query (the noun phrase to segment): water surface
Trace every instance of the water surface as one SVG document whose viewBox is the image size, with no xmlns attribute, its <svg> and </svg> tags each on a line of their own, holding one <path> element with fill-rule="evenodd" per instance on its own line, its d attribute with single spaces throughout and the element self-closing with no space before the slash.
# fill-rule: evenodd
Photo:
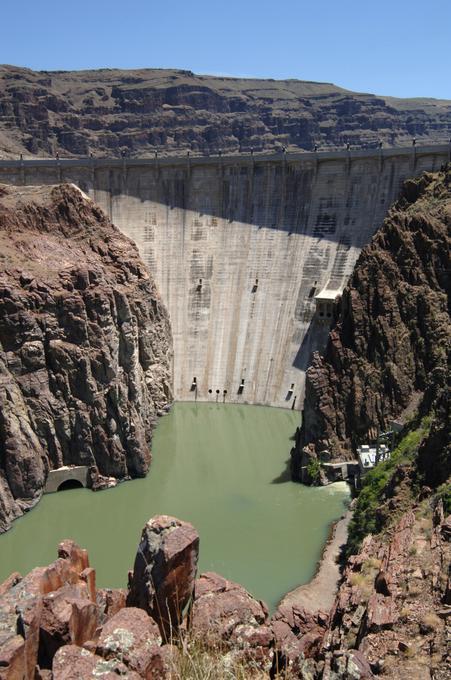
<svg viewBox="0 0 451 680">
<path fill-rule="evenodd" d="M 0 537 L 0 582 L 14 570 L 25 573 L 35 566 L 48 564 L 55 558 L 58 541 L 70 537 L 88 549 L 91 563 L 97 570 L 97 582 L 100 587 L 126 587 L 128 569 L 132 568 L 136 549 L 143 524 L 155 514 L 170 514 L 193 523 L 200 533 L 200 570 L 213 570 L 244 585 L 254 596 L 265 600 L 272 609 L 287 591 L 309 580 L 313 575 L 331 524 L 342 514 L 349 495 L 345 483 L 322 488 L 308 488 L 291 482 L 286 474 L 292 435 L 299 422 L 299 412 L 255 406 L 177 403 L 169 415 L 160 420 L 153 439 L 153 462 L 147 478 L 125 483 L 105 492 L 77 489 L 46 495 L 34 510 L 15 522 L 11 531 Z"/>
</svg>

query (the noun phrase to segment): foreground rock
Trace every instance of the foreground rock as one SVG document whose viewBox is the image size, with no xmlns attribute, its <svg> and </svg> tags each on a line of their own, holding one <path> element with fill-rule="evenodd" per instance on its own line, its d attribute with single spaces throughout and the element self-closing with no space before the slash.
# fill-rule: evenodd
<svg viewBox="0 0 451 680">
<path fill-rule="evenodd" d="M 269 672 L 273 662 L 274 635 L 269 620 L 267 607 L 263 602 L 255 600 L 241 585 L 232 582 L 213 572 L 206 572 L 196 582 L 195 597 L 190 617 L 190 631 L 194 639 L 202 640 L 204 644 L 220 645 L 234 663 L 241 662 L 245 664 L 253 663 Z"/>
<path fill-rule="evenodd" d="M 42 492 L 49 470 L 63 466 L 79 465 L 88 466 L 91 485 L 100 488 L 109 477 L 120 479 L 145 475 L 149 466 L 152 429 L 158 414 L 171 400 L 170 374 L 171 340 L 168 317 L 153 283 L 139 257 L 136 247 L 112 225 L 101 211 L 74 186 L 64 185 L 55 187 L 0 187 L 0 451 L 0 533 L 8 528 L 12 521 L 37 501 Z"/>
<path fill-rule="evenodd" d="M 126 605 L 140 607 L 149 613 L 158 623 L 164 639 L 168 641 L 177 636 L 185 608 L 192 598 L 197 568 L 199 545 L 199 535 L 192 525 L 169 516 L 157 516 L 148 522 L 143 530 L 135 560 L 133 572 L 129 575 L 129 591 Z"/>
<path fill-rule="evenodd" d="M 203 677 L 238 677 L 242 678 L 287 677 L 305 680 L 365 680 L 379 674 L 389 680 L 446 679 L 449 675 L 448 643 L 451 588 L 447 572 L 451 556 L 451 517 L 444 518 L 441 502 L 436 506 L 432 519 L 429 499 L 402 515 L 387 537 L 368 536 L 360 552 L 349 560 L 331 612 L 310 611 L 287 600 L 270 619 L 265 604 L 254 599 L 243 587 L 209 571 L 194 581 L 193 562 L 197 561 L 197 534 L 191 525 L 163 515 L 147 522 L 142 535 L 150 570 L 135 569 L 132 579 L 134 593 L 142 596 L 141 607 L 126 605 L 124 590 L 95 590 L 95 573 L 85 551 L 69 540 L 59 545 L 58 559 L 46 568 L 37 568 L 23 578 L 15 574 L 0 586 L 0 680 L 67 680 L 96 677 L 165 680 L 176 677 Z M 158 611 L 152 617 L 145 610 L 165 601 L 173 603 L 178 592 L 185 604 L 193 596 L 188 617 L 183 607 Z M 166 625 L 174 614 L 172 644 L 167 644 Z M 154 572 L 158 578 L 149 591 L 149 580 Z"/>
<path fill-rule="evenodd" d="M 272 666 L 274 637 L 265 605 L 251 597 L 242 587 L 212 573 L 203 574 L 196 582 L 199 539 L 196 530 L 189 524 L 168 516 L 156 516 L 144 526 L 127 597 L 123 590 L 95 589 L 95 571 L 89 565 L 88 554 L 72 541 L 63 541 L 58 548 L 58 559 L 47 567 L 35 569 L 23 579 L 15 573 L 0 586 L 0 680 L 41 680 L 121 676 L 151 680 L 164 680 L 174 676 L 188 647 L 192 658 L 205 654 L 224 666 L 222 670 L 238 667 L 268 673 Z M 184 620 L 189 602 L 191 614 Z"/>
</svg>

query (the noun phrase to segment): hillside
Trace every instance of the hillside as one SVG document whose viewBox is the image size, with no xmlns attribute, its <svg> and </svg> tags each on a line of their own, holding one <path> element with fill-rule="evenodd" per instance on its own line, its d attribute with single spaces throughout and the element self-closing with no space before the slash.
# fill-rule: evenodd
<svg viewBox="0 0 451 680">
<path fill-rule="evenodd" d="M 451 134 L 451 102 L 431 99 L 402 99 L 348 91 L 331 84 L 294 80 L 264 80 L 196 75 L 189 71 L 156 69 L 124 70 L 107 69 L 75 72 L 35 72 L 29 69 L 0 65 L 0 158 L 16 158 L 22 153 L 24 157 L 61 155 L 65 157 L 87 155 L 118 157 L 123 153 L 133 157 L 152 155 L 156 151 L 168 155 L 189 151 L 196 154 L 216 153 L 219 149 L 231 153 L 253 149 L 259 151 L 285 148 L 289 150 L 342 147 L 347 143 L 358 146 L 376 146 L 379 138 L 388 146 L 409 145 L 414 135 L 420 143 L 447 142 Z"/>
</svg>

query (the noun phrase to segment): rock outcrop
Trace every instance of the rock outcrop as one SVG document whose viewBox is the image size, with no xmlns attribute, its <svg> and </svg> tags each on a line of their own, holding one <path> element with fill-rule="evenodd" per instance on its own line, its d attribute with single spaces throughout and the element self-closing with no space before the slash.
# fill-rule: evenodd
<svg viewBox="0 0 451 680">
<path fill-rule="evenodd" d="M 65 156 L 96 155 L 118 158 L 122 153 L 136 157 L 152 155 L 155 150 L 165 154 L 175 154 L 188 150 L 199 154 L 216 153 L 221 149 L 228 153 L 254 150 L 261 151 L 312 149 L 316 143 L 321 147 L 342 147 L 347 143 L 359 146 L 376 146 L 379 138 L 389 146 L 410 144 L 414 135 L 420 143 L 447 142 L 451 133 L 450 117 L 451 102 L 425 98 L 406 100 L 349 91 L 331 84 L 292 80 L 265 80 L 200 76 L 188 71 L 155 69 L 127 70 L 108 69 L 74 72 L 35 72 L 28 69 L 0 65 L 0 155 L 16 159 L 21 152 L 26 156 L 52 156 L 57 152 Z"/>
<path fill-rule="evenodd" d="M 146 475 L 151 460 L 150 447 L 152 429 L 157 417 L 171 401 L 171 335 L 167 313 L 133 243 L 116 229 L 99 209 L 74 186 L 63 185 L 52 187 L 0 187 L 0 532 L 8 529 L 12 521 L 37 500 L 42 492 L 49 470 L 63 466 L 82 465 L 89 467 L 91 486 L 101 488 L 107 478 L 122 479 Z"/>
<path fill-rule="evenodd" d="M 199 535 L 192 525 L 172 517 L 162 515 L 152 519 L 144 526 L 133 569 L 129 576 L 129 590 L 126 605 L 139 607 L 145 610 L 158 622 L 163 638 L 167 641 L 177 637 L 182 620 L 184 610 L 191 600 L 193 594 L 197 568 L 199 545 Z"/>
<path fill-rule="evenodd" d="M 48 567 L 35 569 L 25 577 L 14 574 L 0 586 L 0 680 L 32 680 L 36 678 L 62 680 L 77 678 L 123 676 L 151 680 L 162 680 L 181 676 L 178 672 L 184 654 L 192 670 L 194 662 L 187 648 L 195 646 L 195 655 L 212 654 L 214 662 L 230 669 L 238 664 L 242 668 L 252 668 L 259 678 L 261 672 L 268 673 L 272 667 L 274 637 L 266 606 L 253 598 L 240 586 L 212 573 L 203 574 L 195 583 L 199 538 L 191 524 L 165 516 L 156 516 L 144 526 L 126 601 L 122 590 L 96 590 L 95 571 L 89 565 L 88 554 L 72 541 L 65 541 L 58 547 L 58 559 Z"/>
<path fill-rule="evenodd" d="M 405 513 L 391 529 L 389 537 L 367 536 L 359 553 L 349 559 L 331 616 L 331 626 L 324 637 L 320 654 L 323 677 L 347 678 L 373 677 L 372 673 L 396 680 L 444 678 L 449 674 L 449 659 L 447 655 L 447 637 L 449 633 L 449 597 L 447 573 L 451 557 L 451 546 L 445 529 L 449 520 L 443 519 L 443 507 L 439 504 L 432 519 L 426 501 Z M 350 657 L 357 654 L 366 670 L 364 675 L 346 675 Z"/>
<path fill-rule="evenodd" d="M 423 176 L 405 183 L 401 196 L 368 246 L 363 249 L 348 285 L 344 290 L 324 355 L 315 354 L 306 378 L 306 394 L 302 426 L 297 435 L 292 468 L 294 478 L 301 478 L 301 468 L 317 457 L 323 462 L 351 459 L 358 444 L 374 440 L 378 431 L 388 430 L 391 420 L 417 408 L 427 414 L 445 389 L 451 327 L 449 312 L 450 230 L 451 220 L 451 171 L 449 167 L 442 172 Z M 442 469 L 443 480 L 449 475 Z M 441 409 L 447 408 L 444 399 Z"/>
<path fill-rule="evenodd" d="M 448 572 L 451 555 L 451 516 L 444 518 L 443 504 L 428 497 L 400 516 L 384 535 L 366 537 L 360 552 L 349 559 L 331 612 L 311 611 L 286 601 L 270 619 L 265 604 L 254 599 L 243 587 L 209 571 L 195 581 L 193 571 L 179 566 L 197 561 L 197 533 L 191 525 L 160 515 L 146 523 L 138 552 L 144 547 L 149 569 L 133 572 L 134 592 L 148 592 L 152 573 L 158 575 L 158 583 L 152 584 L 152 600 L 161 603 L 179 593 L 190 593 L 190 608 L 179 606 L 172 639 L 166 637 L 167 611 L 154 608 L 150 617 L 146 600 L 138 607 L 126 603 L 123 590 L 106 591 L 95 589 L 95 571 L 90 567 L 87 553 L 70 540 L 59 545 L 58 559 L 46 568 L 37 568 L 23 578 L 15 573 L 0 586 L 0 680 L 71 680 L 77 678 L 125 676 L 134 679 L 160 680 L 187 677 L 294 678 L 317 680 L 361 680 L 382 676 L 390 680 L 405 680 L 449 677 L 448 643 L 451 588 Z M 178 547 L 170 546 L 172 534 Z"/>
</svg>

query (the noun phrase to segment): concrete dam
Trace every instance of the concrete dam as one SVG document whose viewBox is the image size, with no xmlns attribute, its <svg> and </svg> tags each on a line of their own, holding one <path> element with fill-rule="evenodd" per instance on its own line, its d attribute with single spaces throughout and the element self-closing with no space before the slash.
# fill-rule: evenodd
<svg viewBox="0 0 451 680">
<path fill-rule="evenodd" d="M 437 169 L 451 157 L 449 145 L 392 149 L 289 154 L 111 160 L 88 158 L 69 160 L 0 161 L 0 183 L 22 185 L 73 182 L 102 207 L 114 224 L 138 244 L 142 257 L 156 281 L 171 318 L 174 343 L 174 391 L 176 400 L 241 402 L 300 409 L 303 403 L 305 371 L 313 350 L 323 347 L 330 323 L 332 301 L 344 287 L 361 249 L 381 224 L 404 179 Z"/>
</svg>

